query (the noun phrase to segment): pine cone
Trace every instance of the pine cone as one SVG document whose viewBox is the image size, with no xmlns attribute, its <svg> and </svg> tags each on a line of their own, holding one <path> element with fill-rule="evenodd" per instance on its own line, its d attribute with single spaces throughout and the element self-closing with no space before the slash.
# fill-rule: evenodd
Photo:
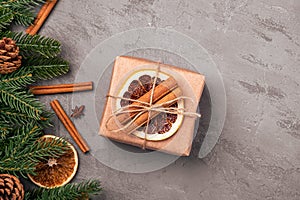
<svg viewBox="0 0 300 200">
<path fill-rule="evenodd" d="M 23 186 L 19 180 L 19 179 L 12 175 L 6 174 L 0 174 L 0 200 L 23 200 L 24 198 L 24 191 Z"/>
<path fill-rule="evenodd" d="M 4 37 L 1 41 L 0 39 L 0 74 L 7 74 L 11 73 L 16 70 L 21 66 L 21 61 L 22 57 L 20 56 L 19 55 L 19 47 L 17 47 L 15 41 L 10 38 L 8 38 Z"/>
</svg>

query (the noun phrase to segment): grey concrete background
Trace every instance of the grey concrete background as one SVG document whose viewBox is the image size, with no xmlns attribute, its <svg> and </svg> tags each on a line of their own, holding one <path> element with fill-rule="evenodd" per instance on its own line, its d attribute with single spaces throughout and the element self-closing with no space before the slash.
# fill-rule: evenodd
<svg viewBox="0 0 300 200">
<path fill-rule="evenodd" d="M 300 200 L 300 194 L 300 91 L 300 0 L 194 0 L 123 0 L 99 1 L 61 0 L 39 33 L 61 40 L 63 47 L 62 56 L 71 62 L 71 73 L 51 82 L 56 83 L 72 82 L 78 68 L 88 52 L 100 42 L 117 33 L 130 29 L 150 26 L 173 29 L 191 37 L 200 43 L 210 54 L 216 63 L 223 77 L 227 95 L 227 115 L 224 129 L 217 145 L 207 157 L 201 160 L 194 156 L 180 159 L 162 170 L 144 174 L 131 174 L 117 171 L 104 166 L 91 156 L 80 153 L 80 168 L 74 181 L 92 178 L 100 179 L 105 191 L 94 199 L 117 200 L 161 200 L 198 199 L 213 200 L 224 199 L 228 200 L 273 199 Z M 47 105 L 51 99 L 58 98 L 69 113 L 70 111 L 71 94 L 40 97 Z M 55 118 L 55 134 L 68 136 L 64 128 Z"/>
</svg>

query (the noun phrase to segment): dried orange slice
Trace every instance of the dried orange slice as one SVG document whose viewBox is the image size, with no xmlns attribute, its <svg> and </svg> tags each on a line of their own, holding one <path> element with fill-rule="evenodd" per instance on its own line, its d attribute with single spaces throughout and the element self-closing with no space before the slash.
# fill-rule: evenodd
<svg viewBox="0 0 300 200">
<path fill-rule="evenodd" d="M 32 182 L 41 187 L 48 188 L 48 189 L 62 186 L 66 184 L 71 181 L 71 179 L 75 176 L 78 166 L 78 155 L 74 147 L 67 141 L 69 148 L 64 154 L 57 158 L 50 157 L 46 160 L 41 161 L 37 166 L 35 171 L 36 175 L 28 175 L 28 176 Z M 47 141 L 51 142 L 51 140 L 56 140 L 61 138 L 51 135 L 43 135 L 42 139 L 46 138 Z"/>
<path fill-rule="evenodd" d="M 175 134 L 181 125 L 183 120 L 183 115 L 179 114 L 160 113 L 160 114 L 151 120 L 148 125 L 147 129 L 145 125 L 141 127 L 132 133 L 134 135 L 140 138 L 145 139 L 152 141 L 157 141 L 164 140 L 170 137 Z M 154 87 L 154 80 L 156 75 L 156 70 L 145 69 L 145 70 L 138 71 L 130 75 L 123 84 L 120 89 L 117 96 L 121 96 L 128 99 L 138 99 L 153 88 L 158 85 L 163 81 L 172 76 L 162 72 L 159 73 Z M 116 102 L 116 108 L 119 109 L 132 103 L 133 102 L 128 100 L 122 99 L 118 99 Z M 172 105 L 173 107 L 184 108 L 184 100 L 179 100 L 176 104 Z"/>
</svg>

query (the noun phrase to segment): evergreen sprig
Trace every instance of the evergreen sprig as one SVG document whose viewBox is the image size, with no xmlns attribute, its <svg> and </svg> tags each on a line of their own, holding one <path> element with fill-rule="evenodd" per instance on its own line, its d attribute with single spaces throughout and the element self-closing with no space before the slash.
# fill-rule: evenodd
<svg viewBox="0 0 300 200">
<path fill-rule="evenodd" d="M 52 59 L 37 57 L 39 58 L 31 58 L 25 61 L 24 66 L 25 67 L 29 68 L 33 71 L 33 75 L 35 79 L 39 79 L 44 80 L 51 79 L 58 76 L 65 74 L 69 71 L 69 63 L 61 58 L 57 57 L 51 58 Z"/>
<path fill-rule="evenodd" d="M 14 16 L 14 22 L 17 24 L 27 26 L 31 25 L 34 19 L 34 15 L 32 11 L 32 9 L 28 8 L 24 8 L 24 7 L 20 5 L 21 6 L 16 6 L 12 9 Z"/>
<path fill-rule="evenodd" d="M 10 87 L 0 85 L 0 102 L 7 106 L 31 117 L 39 121 L 41 117 L 41 113 L 43 112 L 43 105 L 31 94 L 23 90 L 18 89 L 20 88 Z"/>
<path fill-rule="evenodd" d="M 17 70 L 14 72 L 13 73 L 0 76 L 0 85 L 8 87 L 13 87 L 17 88 L 24 87 L 35 82 L 35 78 L 34 80 L 33 75 L 32 69 L 24 67 L 22 67 L 18 70 Z"/>
<path fill-rule="evenodd" d="M 23 6 L 27 8 L 29 7 L 34 8 L 32 7 L 37 6 L 42 3 L 46 1 L 43 0 L 1 0 L 1 5 L 8 7 L 13 7 L 11 8 L 16 7 Z"/>
<path fill-rule="evenodd" d="M 4 121 L 0 121 L 0 140 L 2 140 L 6 138 L 9 134 L 12 129 L 9 123 L 8 123 Z"/>
<path fill-rule="evenodd" d="M 21 32 L 10 32 L 10 31 L 2 33 L 2 38 L 3 36 L 11 38 L 16 41 L 16 45 L 20 48 L 20 54 L 25 57 L 35 57 L 40 56 L 48 58 L 52 58 L 57 56 L 60 53 L 61 49 L 60 43 L 57 40 L 39 35 L 33 35 L 25 34 Z"/>
<path fill-rule="evenodd" d="M 95 180 L 91 180 L 89 181 L 85 181 L 81 183 L 76 183 L 68 184 L 64 186 L 52 189 L 49 189 L 39 188 L 29 192 L 25 195 L 25 200 L 29 200 L 33 199 L 38 200 L 67 200 L 84 199 L 88 199 L 89 196 L 98 194 L 102 189 L 99 182 Z"/>
<path fill-rule="evenodd" d="M 36 6 L 45 1 L 41 0 L 1 0 L 0 3 L 0 13 L 2 17 L 0 17 L 0 30 L 4 30 L 5 29 L 13 22 L 25 26 L 31 25 L 34 19 L 34 6 Z"/>
<path fill-rule="evenodd" d="M 43 140 L 37 141 L 38 138 L 43 134 L 41 130 L 38 126 L 32 126 L 28 125 L 30 126 L 25 126 L 18 130 L 16 130 L 14 135 L 10 137 L 0 141 L 0 172 L 17 174 L 15 173 L 19 172 L 24 178 L 26 174 L 35 174 L 34 170 L 36 166 L 41 160 L 41 159 L 45 159 L 50 156 L 53 157 L 57 157 L 63 154 L 68 146 L 68 144 L 62 140 L 58 140 L 44 141 Z"/>
<path fill-rule="evenodd" d="M 52 126 L 50 120 L 53 114 L 50 112 L 44 110 L 40 116 L 40 119 L 38 120 L 35 118 L 26 114 L 20 112 L 16 110 L 6 106 L 0 105 L 0 121 L 2 121 L 2 122 L 10 125 L 10 127 L 20 127 L 29 124 L 34 124 L 39 126 L 40 127 L 45 128 L 51 126 Z M 1 128 L 1 123 L 0 126 Z"/>
<path fill-rule="evenodd" d="M 0 31 L 4 29 L 8 26 L 11 25 L 9 24 L 13 21 L 14 15 L 13 17 L 13 12 L 10 10 L 6 8 L 0 7 Z"/>
</svg>

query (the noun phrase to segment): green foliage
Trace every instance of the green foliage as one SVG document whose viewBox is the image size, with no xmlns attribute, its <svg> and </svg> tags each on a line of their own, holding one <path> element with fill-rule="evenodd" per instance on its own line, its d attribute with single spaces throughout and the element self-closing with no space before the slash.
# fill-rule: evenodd
<svg viewBox="0 0 300 200">
<path fill-rule="evenodd" d="M 0 85 L 0 102 L 7 106 L 31 117 L 37 120 L 39 120 L 43 111 L 43 105 L 31 94 L 23 90 L 19 90 L 19 88 L 11 87 L 7 87 Z"/>
<path fill-rule="evenodd" d="M 16 41 L 16 45 L 20 48 L 20 54 L 25 57 L 35 57 L 42 56 L 47 58 L 51 58 L 55 57 L 60 53 L 61 49 L 61 47 L 59 41 L 46 37 L 39 35 L 33 35 L 25 34 L 21 32 L 18 33 L 9 31 L 2 34 L 2 38 L 4 36 L 11 38 Z"/>
<path fill-rule="evenodd" d="M 0 139 L 4 139 L 8 136 L 9 132 L 13 129 L 10 127 L 10 124 L 4 121 L 0 121 Z"/>
<path fill-rule="evenodd" d="M 17 7 L 24 6 L 25 8 L 32 7 L 37 6 L 41 3 L 46 2 L 43 0 L 2 0 L 0 1 L 1 5 L 9 7 Z"/>
<path fill-rule="evenodd" d="M 0 173 L 11 173 L 15 174 L 17 172 L 24 176 L 29 173 L 30 174 L 34 174 L 35 166 L 39 163 L 41 159 L 45 159 L 50 156 L 53 157 L 58 157 L 64 153 L 67 147 L 67 143 L 61 140 L 53 140 L 45 142 L 46 141 L 41 141 L 37 142 L 37 140 L 42 134 L 41 129 L 37 126 L 32 126 L 28 125 L 30 126 L 25 126 L 18 130 L 16 130 L 14 136 L 5 139 L 0 141 L 0 147 L 5 149 L 1 149 L 0 154 Z"/>
<path fill-rule="evenodd" d="M 63 59 L 58 57 L 50 58 L 52 59 L 41 57 L 36 57 L 38 58 L 33 58 L 25 59 L 22 62 L 22 67 L 18 70 L 10 74 L 8 74 L 0 76 L 0 86 L 3 85 L 11 87 L 24 87 L 35 82 L 37 80 L 45 80 L 52 79 L 58 76 L 65 74 L 69 71 L 69 63 Z"/>
<path fill-rule="evenodd" d="M 0 21 L 0 31 L 6 29 L 13 21 L 14 23 L 26 26 L 31 25 L 34 19 L 34 6 L 36 6 L 45 1 L 41 0 L 1 0 L 0 3 L 0 16 L 1 14 Z"/>
<path fill-rule="evenodd" d="M 22 57 L 22 67 L 13 73 L 5 75 L 0 75 L 0 173 L 6 173 L 25 176 L 28 174 L 34 174 L 35 168 L 40 161 L 49 157 L 57 157 L 65 153 L 67 147 L 67 143 L 61 140 L 54 140 L 46 142 L 38 140 L 43 133 L 42 129 L 50 125 L 50 118 L 52 114 L 44 110 L 42 103 L 37 100 L 33 95 L 28 92 L 27 86 L 39 79 L 50 79 L 68 72 L 69 68 L 68 62 L 56 56 L 61 52 L 59 41 L 39 35 L 32 36 L 27 34 L 4 31 L 13 23 L 20 24 L 26 26 L 30 25 L 34 19 L 34 6 L 38 5 L 45 0 L 0 0 L 0 40 L 4 37 L 9 37 L 16 41 L 16 45 L 20 48 L 20 54 Z M 96 181 L 90 181 L 77 184 L 68 184 L 62 187 L 49 190 L 40 188 L 26 193 L 26 199 L 57 200 L 61 199 L 65 200 L 82 199 L 101 191 L 100 183 Z"/>
<path fill-rule="evenodd" d="M 81 199 L 85 199 L 90 196 L 93 195 L 98 194 L 102 189 L 99 182 L 95 180 L 90 180 L 92 181 L 87 181 L 77 184 L 79 183 L 68 184 L 64 186 L 52 189 L 49 189 L 39 188 L 27 193 L 25 196 L 25 200 L 29 200 L 33 199 L 38 200 L 68 200 Z"/>
<path fill-rule="evenodd" d="M 57 57 L 50 59 L 38 57 L 39 58 L 31 58 L 25 61 L 24 66 L 25 67 L 32 69 L 34 78 L 36 79 L 40 79 L 44 80 L 51 79 L 57 76 L 59 76 L 65 74 L 69 71 L 69 63 L 61 58 Z"/>
<path fill-rule="evenodd" d="M 18 70 L 17 70 L 14 72 L 13 73 L 0 76 L 0 88 L 2 84 L 2 86 L 11 87 L 24 87 L 35 82 L 34 78 L 33 77 L 33 73 L 31 69 L 23 66 Z"/>
<path fill-rule="evenodd" d="M 9 26 L 13 19 L 13 14 L 11 10 L 4 8 L 0 7 L 0 31 L 4 29 L 8 26 Z"/>
<path fill-rule="evenodd" d="M 33 14 L 31 9 L 27 8 L 23 8 L 21 5 L 20 7 L 16 7 L 12 9 L 14 16 L 14 22 L 17 24 L 27 26 L 31 25 L 34 19 L 34 14 Z"/>
<path fill-rule="evenodd" d="M 53 114 L 47 111 L 43 111 L 39 120 L 38 120 L 33 117 L 23 113 L 20 113 L 20 112 L 16 110 L 6 106 L 0 105 L 0 121 L 1 121 L 10 125 L 10 127 L 20 127 L 29 124 L 34 124 L 39 126 L 40 127 L 45 128 L 51 126 L 50 120 Z M 2 126 L 0 123 L 0 127 Z"/>
</svg>

